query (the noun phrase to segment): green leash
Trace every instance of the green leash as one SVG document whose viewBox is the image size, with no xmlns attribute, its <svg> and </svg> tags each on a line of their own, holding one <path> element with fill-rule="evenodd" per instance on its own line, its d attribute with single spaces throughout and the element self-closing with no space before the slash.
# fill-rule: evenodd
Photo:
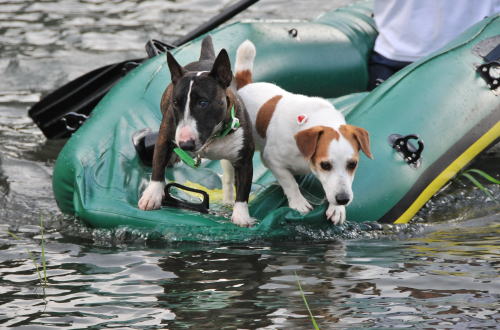
<svg viewBox="0 0 500 330">
<path fill-rule="evenodd" d="M 188 152 L 176 146 L 173 150 L 177 155 L 184 163 L 192 168 L 197 168 L 201 163 L 201 159 L 198 154 L 194 159 Z M 209 140 L 215 137 L 221 138 L 227 136 L 230 132 L 234 131 L 240 127 L 239 119 L 235 117 L 235 110 L 233 105 L 230 112 L 231 118 L 231 123 L 222 128 L 222 130 L 218 134 L 214 134 Z M 207 146 L 208 144 L 204 145 Z"/>
<path fill-rule="evenodd" d="M 192 168 L 198 168 L 201 162 L 201 159 L 198 157 L 195 159 L 189 155 L 189 153 L 178 147 L 175 147 L 173 150 L 177 155 L 184 163 Z"/>
</svg>

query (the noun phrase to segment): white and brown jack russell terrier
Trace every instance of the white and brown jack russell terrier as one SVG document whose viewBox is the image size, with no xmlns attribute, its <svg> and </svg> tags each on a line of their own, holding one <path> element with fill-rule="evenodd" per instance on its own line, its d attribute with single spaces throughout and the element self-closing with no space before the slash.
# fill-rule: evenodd
<svg viewBox="0 0 500 330">
<path fill-rule="evenodd" d="M 237 95 L 228 54 L 223 48 L 216 58 L 212 42 L 210 35 L 202 41 L 200 60 L 182 67 L 171 54 L 167 52 L 167 62 L 170 70 L 172 83 L 168 85 L 162 97 L 160 106 L 163 116 L 154 150 L 151 181 L 143 193 L 138 203 L 139 209 L 148 210 L 160 208 L 164 197 L 165 179 L 165 168 L 173 155 L 174 148 L 178 147 L 196 157 L 216 160 L 225 159 L 233 171 L 229 180 L 236 181 L 236 198 L 231 219 L 233 223 L 242 226 L 251 226 L 254 222 L 248 211 L 248 200 L 250 192 L 253 172 L 252 160 L 254 152 L 254 144 L 251 129 L 251 123 L 243 103 Z M 226 200 L 232 197 L 234 189 L 232 185 L 225 194 Z"/>
<path fill-rule="evenodd" d="M 256 149 L 261 151 L 261 155 L 264 165 L 270 169 L 283 189 L 290 207 L 302 213 L 310 211 L 313 207 L 302 195 L 293 175 L 302 175 L 313 172 L 322 185 L 329 204 L 325 216 L 335 224 L 343 223 L 346 216 L 345 207 L 353 200 L 352 183 L 359 159 L 359 150 L 363 151 L 368 157 L 373 158 L 370 149 L 368 132 L 362 128 L 346 124 L 344 117 L 332 104 L 325 99 L 290 93 L 271 83 L 252 83 L 253 64 L 256 53 L 254 44 L 247 40 L 238 47 L 235 68 L 235 75 L 239 96 L 242 98 L 253 124 L 253 133 Z"/>
</svg>

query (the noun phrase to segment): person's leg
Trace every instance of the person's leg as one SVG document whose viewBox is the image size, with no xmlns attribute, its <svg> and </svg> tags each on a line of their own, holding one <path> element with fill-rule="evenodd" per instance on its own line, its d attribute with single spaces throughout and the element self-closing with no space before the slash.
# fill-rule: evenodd
<svg viewBox="0 0 500 330">
<path fill-rule="evenodd" d="M 368 91 L 372 90 L 392 75 L 398 71 L 411 63 L 412 62 L 407 62 L 395 61 L 387 58 L 383 56 L 376 52 L 373 52 L 370 58 L 369 63 L 369 74 Z"/>
</svg>

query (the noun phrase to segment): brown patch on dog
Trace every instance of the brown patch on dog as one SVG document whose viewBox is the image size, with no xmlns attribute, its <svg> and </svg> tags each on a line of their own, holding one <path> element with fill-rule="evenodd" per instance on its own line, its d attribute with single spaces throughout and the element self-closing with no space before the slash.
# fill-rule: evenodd
<svg viewBox="0 0 500 330">
<path fill-rule="evenodd" d="M 274 112 L 277 104 L 282 97 L 282 95 L 276 95 L 264 103 L 259 110 L 257 114 L 256 123 L 256 129 L 259 135 L 265 139 L 268 126 Z"/>
<path fill-rule="evenodd" d="M 328 150 L 330 145 L 333 140 L 338 140 L 340 136 L 339 132 L 332 128 L 323 126 L 323 133 L 319 137 L 318 142 L 316 147 L 316 151 L 312 159 L 313 162 L 317 167 L 321 161 L 328 159 Z"/>
<path fill-rule="evenodd" d="M 248 84 L 252 83 L 252 72 L 249 70 L 244 70 L 236 72 L 235 76 L 237 88 L 238 90 Z"/>
<path fill-rule="evenodd" d="M 320 136 L 322 134 L 323 130 L 322 126 L 317 126 L 297 132 L 294 137 L 299 150 L 306 159 L 311 159 L 314 154 L 316 150 L 316 146 Z"/>
<path fill-rule="evenodd" d="M 162 97 L 160 105 L 160 107 L 162 114 L 166 114 L 165 113 L 172 102 L 173 84 L 169 84 L 163 94 Z"/>
<path fill-rule="evenodd" d="M 314 164 L 318 165 L 321 161 L 328 157 L 328 148 L 332 140 L 338 140 L 340 135 L 337 131 L 330 127 L 324 126 L 315 126 L 299 132 L 295 135 L 297 145 L 300 151 L 306 159 L 312 160 Z"/>
<path fill-rule="evenodd" d="M 371 154 L 370 147 L 369 133 L 363 128 L 351 125 L 341 125 L 339 129 L 340 133 L 349 141 L 355 150 L 359 151 L 360 149 L 371 159 L 373 159 L 373 155 Z"/>
<path fill-rule="evenodd" d="M 357 152 L 356 156 L 355 156 L 347 162 L 346 167 L 347 171 L 349 175 L 354 176 L 355 170 L 357 169 L 357 165 L 359 161 L 359 155 Z M 351 165 L 352 164 L 354 165 Z"/>
</svg>

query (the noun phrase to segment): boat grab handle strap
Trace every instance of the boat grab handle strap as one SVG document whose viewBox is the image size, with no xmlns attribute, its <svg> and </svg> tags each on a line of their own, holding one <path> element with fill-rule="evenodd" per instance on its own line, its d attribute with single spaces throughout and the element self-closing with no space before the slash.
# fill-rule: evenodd
<svg viewBox="0 0 500 330">
<path fill-rule="evenodd" d="M 202 213 L 208 213 L 209 209 L 209 197 L 208 193 L 202 190 L 197 189 L 189 187 L 173 182 L 167 184 L 165 188 L 165 196 L 162 202 L 162 205 L 178 208 L 181 208 L 196 211 Z M 170 189 L 173 187 L 178 188 L 178 189 L 202 195 L 203 199 L 200 203 L 194 203 L 183 200 L 176 198 L 170 194 Z"/>
</svg>

